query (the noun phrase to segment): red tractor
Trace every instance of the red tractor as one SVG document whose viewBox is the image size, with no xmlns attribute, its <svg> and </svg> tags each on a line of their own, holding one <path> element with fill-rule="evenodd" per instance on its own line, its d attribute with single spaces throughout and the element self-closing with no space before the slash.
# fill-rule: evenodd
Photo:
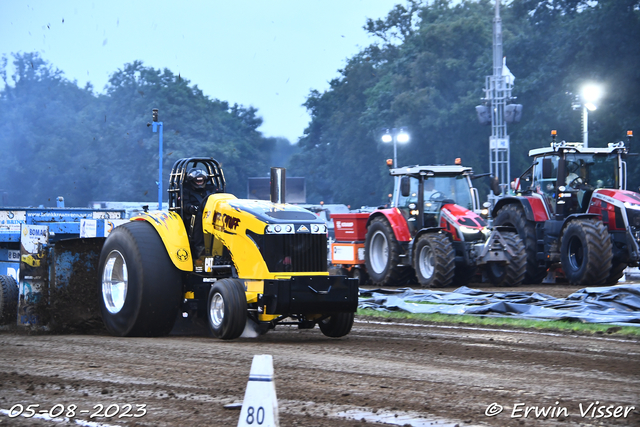
<svg viewBox="0 0 640 427">
<path fill-rule="evenodd" d="M 497 201 L 493 210 L 494 224 L 515 227 L 526 246 L 526 268 L 525 283 L 539 283 L 549 274 L 553 275 L 561 271 L 570 283 L 582 286 L 595 286 L 616 284 L 627 266 L 637 266 L 640 259 L 640 194 L 626 190 L 626 158 L 628 149 L 623 142 L 610 143 L 604 148 L 584 147 L 582 143 L 556 142 L 553 130 L 551 146 L 532 150 L 528 153 L 533 157 L 533 164 L 516 182 L 517 195 L 505 197 Z M 633 134 L 628 131 L 629 140 Z"/>
<path fill-rule="evenodd" d="M 403 285 L 416 278 L 420 285 L 426 287 L 444 287 L 452 284 L 460 286 L 468 284 L 475 276 L 480 266 L 485 266 L 484 272 L 495 285 L 518 286 L 523 280 L 526 260 L 523 243 L 513 227 L 502 227 L 491 231 L 481 216 L 477 190 L 472 185 L 473 172 L 471 168 L 458 165 L 445 166 L 415 166 L 391 169 L 390 174 L 396 179 L 390 208 L 377 208 L 370 215 L 361 213 L 333 215 L 337 242 L 332 244 L 332 262 L 346 268 L 352 276 L 359 277 L 362 284 L 367 277 L 375 284 L 380 286 Z"/>
</svg>

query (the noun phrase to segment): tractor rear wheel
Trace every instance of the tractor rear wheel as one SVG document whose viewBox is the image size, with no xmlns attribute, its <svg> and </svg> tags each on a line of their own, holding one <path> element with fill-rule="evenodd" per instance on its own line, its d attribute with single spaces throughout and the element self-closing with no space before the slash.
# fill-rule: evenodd
<svg viewBox="0 0 640 427">
<path fill-rule="evenodd" d="M 530 284 L 540 284 L 547 274 L 546 269 L 540 267 L 537 258 L 537 241 L 535 229 L 535 222 L 527 220 L 525 213 L 522 207 L 514 204 L 510 204 L 501 208 L 496 215 L 494 223 L 496 226 L 500 225 L 511 226 L 515 228 L 518 234 L 524 243 L 526 255 L 526 270 L 523 283 Z"/>
<path fill-rule="evenodd" d="M 594 219 L 578 219 L 570 222 L 562 234 L 561 247 L 561 264 L 566 278 L 571 284 L 581 286 L 602 286 L 609 276 L 612 265 L 612 244 L 606 228 L 601 221 Z"/>
<path fill-rule="evenodd" d="M 99 298 L 103 321 L 109 332 L 118 336 L 165 336 L 171 331 L 178 313 L 182 296 L 181 275 L 171 260 L 161 239 L 152 225 L 144 221 L 132 221 L 114 229 L 105 242 L 100 256 L 99 271 L 101 279 Z"/>
<path fill-rule="evenodd" d="M 350 331 L 354 322 L 354 312 L 349 313 L 336 313 L 329 316 L 329 317 L 318 322 L 318 326 L 323 334 L 328 337 L 337 338 L 347 335 Z"/>
<path fill-rule="evenodd" d="M 248 309 L 244 285 L 239 279 L 227 278 L 215 282 L 210 291 L 208 299 L 208 318 L 210 330 L 214 337 L 227 340 L 235 339 L 241 336 L 246 326 Z"/>
<path fill-rule="evenodd" d="M 365 263 L 369 277 L 374 284 L 379 286 L 402 285 L 406 282 L 407 271 L 410 267 L 399 266 L 402 249 L 396 238 L 394 233 L 387 219 L 383 217 L 373 219 L 367 231 L 365 243 Z"/>
<path fill-rule="evenodd" d="M 455 262 L 455 251 L 451 242 L 446 235 L 439 233 L 428 233 L 422 235 L 416 240 L 414 250 L 414 260 L 413 264 L 419 284 L 423 287 L 444 287 L 450 285 L 454 276 Z"/>
<path fill-rule="evenodd" d="M 0 275 L 0 325 L 4 325 L 17 322 L 17 310 L 19 295 L 19 291 L 18 286 L 15 280 L 12 276 L 4 275 Z"/>
<path fill-rule="evenodd" d="M 525 246 L 518 234 L 513 232 L 501 232 L 501 235 L 504 239 L 509 249 L 513 254 L 510 261 L 505 264 L 493 262 L 488 264 L 485 271 L 490 281 L 493 285 L 502 287 L 507 286 L 518 286 L 522 284 L 526 272 L 527 260 Z"/>
</svg>

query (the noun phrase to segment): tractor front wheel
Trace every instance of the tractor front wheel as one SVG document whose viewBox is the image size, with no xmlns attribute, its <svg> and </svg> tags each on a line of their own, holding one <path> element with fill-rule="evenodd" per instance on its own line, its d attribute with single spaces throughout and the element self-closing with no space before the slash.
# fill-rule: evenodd
<svg viewBox="0 0 640 427">
<path fill-rule="evenodd" d="M 178 313 L 182 296 L 181 275 L 171 260 L 160 237 L 152 225 L 144 221 L 133 221 L 115 228 L 106 240 L 101 253 L 99 267 L 101 282 L 99 298 L 103 321 L 109 332 L 118 336 L 165 336 L 171 331 Z"/>
<path fill-rule="evenodd" d="M 244 286 L 240 280 L 231 278 L 227 278 L 215 282 L 210 291 L 208 301 L 208 319 L 211 332 L 214 337 L 226 340 L 230 340 L 240 337 L 244 331 L 248 316 L 247 317 L 248 308 Z"/>
<path fill-rule="evenodd" d="M 494 225 L 502 225 L 514 227 L 525 245 L 526 261 L 526 270 L 524 278 L 524 283 L 531 284 L 540 284 L 547 274 L 546 268 L 541 268 L 537 258 L 537 242 L 535 226 L 535 222 L 527 220 L 524 210 L 521 205 L 513 204 L 508 204 L 500 209 L 497 213 L 495 218 Z"/>
<path fill-rule="evenodd" d="M 349 313 L 337 313 L 333 314 L 327 318 L 322 320 L 318 324 L 320 329 L 323 334 L 328 337 L 337 338 L 347 335 L 350 331 L 354 322 L 354 312 Z"/>
<path fill-rule="evenodd" d="M 606 228 L 601 221 L 594 219 L 581 219 L 571 221 L 567 226 L 562 236 L 561 247 L 561 264 L 566 277 L 571 284 L 581 286 L 602 286 L 609 276 L 612 265 L 612 244 Z"/>
<path fill-rule="evenodd" d="M 504 264 L 493 262 L 488 264 L 485 271 L 490 281 L 493 285 L 502 287 L 507 286 L 518 286 L 522 284 L 525 275 L 527 264 L 526 250 L 523 242 L 517 233 L 511 232 L 502 232 L 501 234 L 505 241 L 508 249 L 511 253 L 511 260 Z"/>
<path fill-rule="evenodd" d="M 455 251 L 451 242 L 446 235 L 439 233 L 429 233 L 419 236 L 415 244 L 414 251 L 414 267 L 419 284 L 423 287 L 444 287 L 450 285 L 454 276 L 455 262 Z"/>
</svg>

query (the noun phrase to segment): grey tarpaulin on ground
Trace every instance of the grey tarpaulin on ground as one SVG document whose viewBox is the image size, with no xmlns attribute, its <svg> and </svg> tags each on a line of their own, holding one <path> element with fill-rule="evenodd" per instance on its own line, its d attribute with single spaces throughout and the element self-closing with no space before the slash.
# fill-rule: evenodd
<svg viewBox="0 0 640 427">
<path fill-rule="evenodd" d="M 373 290 L 360 289 L 359 308 L 389 311 L 404 311 L 412 313 L 435 313 L 464 315 L 505 316 L 517 318 L 551 320 L 574 320 L 592 323 L 605 323 L 628 324 L 632 326 L 640 326 L 640 284 L 627 284 L 607 287 L 590 287 L 582 289 L 564 298 L 557 298 L 544 294 L 532 292 L 489 292 L 465 287 L 461 287 L 451 292 L 405 288 L 394 290 L 377 289 Z"/>
</svg>

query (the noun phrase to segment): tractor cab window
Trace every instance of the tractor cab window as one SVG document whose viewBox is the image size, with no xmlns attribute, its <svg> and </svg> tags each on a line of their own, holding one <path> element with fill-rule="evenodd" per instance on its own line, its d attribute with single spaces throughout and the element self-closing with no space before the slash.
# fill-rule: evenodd
<svg viewBox="0 0 640 427">
<path fill-rule="evenodd" d="M 463 175 L 459 175 L 455 177 L 455 200 L 458 205 L 466 208 L 473 211 L 473 201 L 471 191 L 471 186 L 468 177 Z"/>
<path fill-rule="evenodd" d="M 566 155 L 565 163 L 566 173 L 565 184 L 571 189 L 577 191 L 577 201 L 579 210 L 583 212 L 588 208 L 588 203 L 594 190 L 598 188 L 619 188 L 618 171 L 618 159 L 616 154 L 611 154 L 605 153 L 599 154 L 593 153 L 570 153 Z"/>
<path fill-rule="evenodd" d="M 411 234 L 413 235 L 417 231 L 416 220 L 418 209 L 417 203 L 418 201 L 418 193 L 419 183 L 417 178 L 405 176 L 395 176 L 396 184 L 394 188 L 394 199 L 396 203 L 395 207 L 397 207 L 405 218 Z M 403 196 L 401 189 L 401 182 L 403 179 L 409 181 L 409 186 L 410 190 L 408 196 Z"/>
<path fill-rule="evenodd" d="M 472 197 L 468 177 L 461 175 L 455 175 L 453 176 L 441 176 L 429 178 L 425 182 L 425 210 L 433 209 L 439 211 L 441 204 L 448 203 L 454 203 L 468 209 L 473 209 Z M 427 191 L 428 187 L 431 190 Z"/>
<path fill-rule="evenodd" d="M 395 179 L 397 180 L 396 184 L 394 188 L 394 198 L 397 202 L 396 207 L 401 208 L 405 208 L 410 209 L 412 204 L 416 204 L 418 199 L 417 195 L 418 189 L 418 179 L 413 177 L 406 177 L 396 176 Z M 403 178 L 406 179 L 408 178 L 410 183 L 410 191 L 408 196 L 404 196 L 402 195 L 400 182 Z M 413 208 L 416 209 L 415 205 Z"/>
<path fill-rule="evenodd" d="M 558 175 L 558 169 L 559 157 L 554 155 L 549 155 L 537 159 L 532 172 L 532 187 L 534 192 L 542 195 L 547 202 L 552 207 L 552 211 L 555 211 L 555 201 L 556 187 Z"/>
<path fill-rule="evenodd" d="M 571 153 L 566 155 L 566 169 L 567 173 L 566 184 L 574 188 L 582 187 L 585 190 L 592 190 L 598 188 L 619 188 L 618 169 L 618 155 L 613 153 L 583 154 Z"/>
</svg>

